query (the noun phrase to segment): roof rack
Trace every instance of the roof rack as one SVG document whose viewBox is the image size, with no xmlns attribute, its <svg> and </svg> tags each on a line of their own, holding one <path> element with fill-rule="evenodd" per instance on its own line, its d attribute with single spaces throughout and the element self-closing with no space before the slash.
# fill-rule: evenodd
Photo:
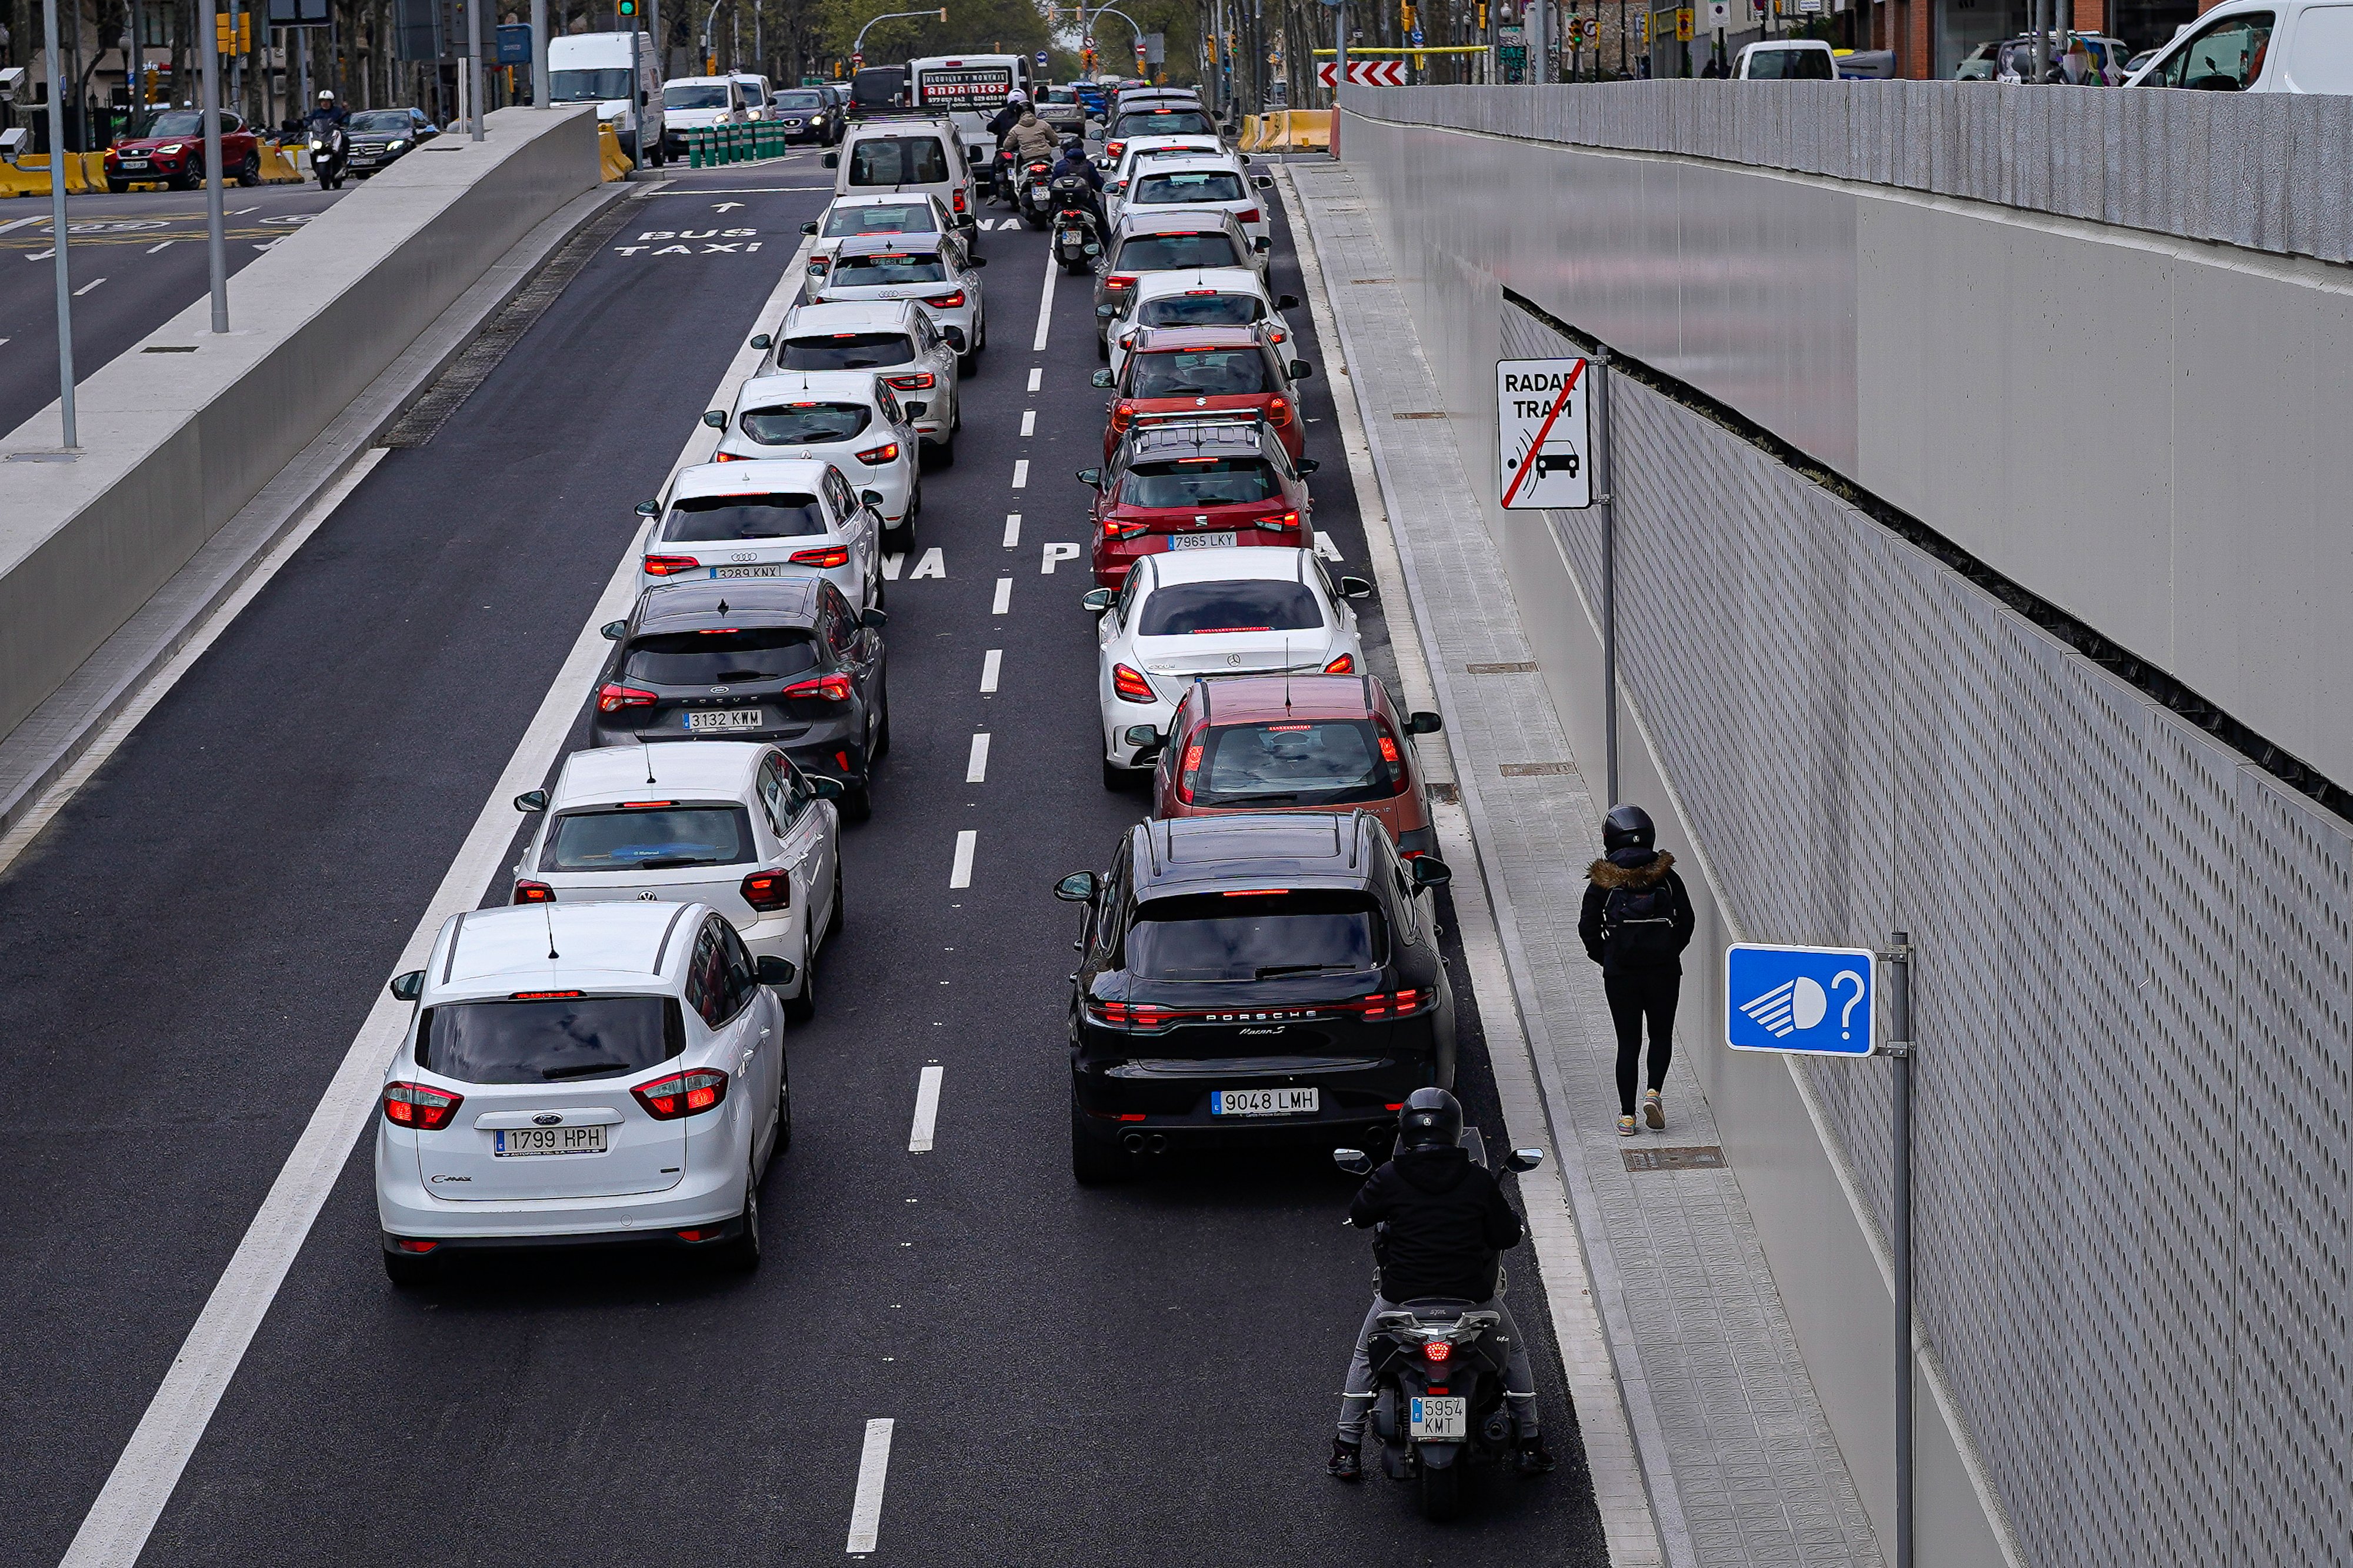
<svg viewBox="0 0 2353 1568">
<path fill-rule="evenodd" d="M 1214 427 L 1256 426 L 1266 423 L 1264 410 L 1258 408 L 1228 410 L 1187 409 L 1158 411 L 1131 411 L 1131 426 L 1140 429 L 1146 426 L 1164 427 L 1174 425 L 1187 425 Z"/>
</svg>

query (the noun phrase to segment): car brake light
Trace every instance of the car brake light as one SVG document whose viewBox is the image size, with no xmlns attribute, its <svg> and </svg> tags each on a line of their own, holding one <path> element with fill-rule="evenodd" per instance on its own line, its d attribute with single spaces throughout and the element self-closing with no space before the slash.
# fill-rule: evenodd
<svg viewBox="0 0 2353 1568">
<path fill-rule="evenodd" d="M 1378 739 L 1378 745 L 1384 762 L 1390 764 L 1397 764 L 1400 759 L 1398 749 L 1394 740 L 1383 733 Z"/>
<path fill-rule="evenodd" d="M 794 552 L 790 558 L 790 563 L 825 568 L 837 567 L 846 564 L 849 558 L 848 545 L 838 544 Z"/>
<path fill-rule="evenodd" d="M 851 695 L 849 678 L 845 674 L 837 672 L 799 682 L 786 688 L 782 695 L 787 699 L 799 698 L 840 702 L 849 700 Z"/>
<path fill-rule="evenodd" d="M 917 373 L 886 377 L 886 383 L 895 390 L 913 391 L 928 389 L 935 385 L 935 376 L 931 373 Z"/>
<path fill-rule="evenodd" d="M 1368 1019 L 1383 1019 L 1409 1016 L 1429 1010 L 1436 1005 L 1437 993 L 1430 988 L 1410 988 L 1391 993 L 1376 993 L 1340 1005 L 1340 1010 L 1356 1013 Z"/>
<path fill-rule="evenodd" d="M 672 575 L 698 569 L 701 564 L 697 557 L 678 555 L 649 555 L 642 561 L 642 568 L 647 574 L 659 577 Z"/>
<path fill-rule="evenodd" d="M 783 869 L 754 871 L 745 876 L 741 883 L 740 891 L 746 903 L 755 910 L 769 912 L 787 908 L 790 899 L 789 871 Z"/>
<path fill-rule="evenodd" d="M 855 454 L 857 460 L 871 467 L 895 461 L 900 455 L 900 445 L 894 441 Z"/>
<path fill-rule="evenodd" d="M 398 1126 L 417 1131 L 436 1131 L 448 1127 L 464 1099 L 458 1093 L 412 1082 L 398 1081 L 386 1086 L 382 1096 L 383 1113 L 387 1121 Z"/>
<path fill-rule="evenodd" d="M 1114 405 L 1110 416 L 1110 427 L 1114 431 L 1124 431 L 1132 422 L 1134 411 L 1131 405 L 1124 401 Z"/>
<path fill-rule="evenodd" d="M 1134 287 L 1137 280 L 1136 275 L 1118 274 L 1107 275 L 1104 280 L 1104 287 L 1111 290 L 1123 290 Z"/>
<path fill-rule="evenodd" d="M 1147 531 L 1149 525 L 1141 520 L 1123 519 L 1113 515 L 1103 520 L 1102 531 L 1106 540 L 1125 541 L 1140 536 Z"/>
<path fill-rule="evenodd" d="M 513 887 L 512 903 L 517 905 L 551 903 L 556 900 L 552 887 L 545 883 L 519 878 Z"/>
<path fill-rule="evenodd" d="M 1254 224 L 1261 221 L 1261 214 L 1259 208 L 1254 206 L 1241 210 L 1236 215 L 1240 222 L 1246 224 Z"/>
<path fill-rule="evenodd" d="M 1123 663 L 1114 664 L 1113 675 L 1115 694 L 1123 700 L 1139 702 L 1152 702 L 1157 700 L 1156 694 L 1144 674 Z"/>
<path fill-rule="evenodd" d="M 1451 1357 L 1452 1347 L 1451 1342 L 1440 1340 L 1427 1342 L 1423 1347 L 1423 1352 L 1427 1360 L 1434 1363 L 1445 1363 Z"/>
<path fill-rule="evenodd" d="M 1301 527 L 1301 515 L 1296 510 L 1277 514 L 1269 514 L 1257 520 L 1256 526 L 1261 529 L 1279 531 L 1295 531 Z"/>
<path fill-rule="evenodd" d="M 675 1120 L 712 1109 L 723 1100 L 729 1078 L 723 1070 L 705 1068 L 675 1073 L 631 1089 L 633 1095 L 650 1116 L 660 1121 Z"/>
<path fill-rule="evenodd" d="M 1193 787 L 1205 749 L 1200 742 L 1194 742 L 1187 747 L 1178 781 L 1177 791 L 1181 802 L 1189 805 L 1193 799 Z"/>
<path fill-rule="evenodd" d="M 923 302 L 934 307 L 950 309 L 962 307 L 965 302 L 965 296 L 964 290 L 958 289 L 947 294 L 926 299 Z"/>
<path fill-rule="evenodd" d="M 1269 424 L 1277 426 L 1287 426 L 1291 421 L 1291 410 L 1285 398 L 1278 396 L 1271 399 L 1267 407 Z"/>
<path fill-rule="evenodd" d="M 712 462 L 729 462 L 740 460 L 747 460 L 742 455 L 721 452 L 714 452 L 712 458 Z"/>
<path fill-rule="evenodd" d="M 954 211 L 960 214 L 966 210 L 965 192 L 960 187 L 952 191 L 952 202 Z"/>
<path fill-rule="evenodd" d="M 438 1241 L 417 1238 L 397 1238 L 395 1243 L 396 1249 L 403 1253 L 419 1255 L 430 1253 L 440 1245 Z"/>
<path fill-rule="evenodd" d="M 1348 674 L 1354 672 L 1354 664 L 1352 656 L 1345 653 L 1335 658 L 1324 667 L 1324 672 L 1330 674 Z"/>
<path fill-rule="evenodd" d="M 600 711 L 612 712 L 627 708 L 650 706 L 658 700 L 655 693 L 614 683 L 607 683 L 599 688 L 597 704 Z"/>
</svg>

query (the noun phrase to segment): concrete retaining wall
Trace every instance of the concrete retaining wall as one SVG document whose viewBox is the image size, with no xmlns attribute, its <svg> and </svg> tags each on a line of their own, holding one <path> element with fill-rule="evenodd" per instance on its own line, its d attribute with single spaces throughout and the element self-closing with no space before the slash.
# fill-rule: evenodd
<svg viewBox="0 0 2353 1568">
<path fill-rule="evenodd" d="M 454 135 L 434 142 L 367 182 L 231 279 L 229 335 L 209 333 L 209 301 L 201 300 L 80 384 L 76 404 L 80 450 L 70 461 L 26 461 L 16 455 L 57 451 L 62 436 L 56 405 L 0 441 L 0 735 L 17 725 L 500 257 L 540 222 L 599 182 L 595 115 L 587 109 L 496 111 L 482 144 Z M 193 345 L 192 353 L 142 352 Z"/>
</svg>

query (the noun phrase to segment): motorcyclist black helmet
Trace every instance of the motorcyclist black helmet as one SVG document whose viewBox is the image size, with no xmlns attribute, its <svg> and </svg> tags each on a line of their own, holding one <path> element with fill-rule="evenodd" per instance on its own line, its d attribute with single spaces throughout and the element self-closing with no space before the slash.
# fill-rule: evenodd
<svg viewBox="0 0 2353 1568">
<path fill-rule="evenodd" d="M 1400 1118 L 1398 1143 L 1399 1151 L 1428 1148 L 1451 1148 L 1460 1146 L 1464 1130 L 1464 1116 L 1459 1101 L 1449 1091 L 1432 1086 L 1415 1090 L 1405 1103 Z"/>
<path fill-rule="evenodd" d="M 1643 809 L 1636 805 L 1620 804 L 1612 807 L 1604 821 L 1603 844 L 1606 854 L 1625 848 L 1651 849 L 1655 844 L 1655 828 L 1651 819 Z"/>
</svg>

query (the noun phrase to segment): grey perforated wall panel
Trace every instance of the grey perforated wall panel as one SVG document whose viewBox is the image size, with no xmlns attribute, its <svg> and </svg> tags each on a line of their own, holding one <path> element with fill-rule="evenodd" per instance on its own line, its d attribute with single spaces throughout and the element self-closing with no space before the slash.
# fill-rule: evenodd
<svg viewBox="0 0 2353 1568">
<path fill-rule="evenodd" d="M 1614 382 L 1621 677 L 1731 919 L 1748 940 L 1875 944 L 1902 926 L 1918 942 L 1915 1253 L 1921 1324 L 2027 1560 L 2057 1568 L 2353 1563 L 2353 1407 L 2347 1319 L 2353 1142 L 2353 837 L 2346 826 L 2052 640 L 1937 563 L 1709 420 L 1621 377 Z M 1836 1061 L 1803 1068 L 1877 1224 L 1888 1219 L 1887 1068 Z M 1589 603 L 1599 603 L 1598 513 L 1549 514 Z M 1576 352 L 1540 321 L 1504 303 L 1502 350 L 1535 357 Z"/>
</svg>

